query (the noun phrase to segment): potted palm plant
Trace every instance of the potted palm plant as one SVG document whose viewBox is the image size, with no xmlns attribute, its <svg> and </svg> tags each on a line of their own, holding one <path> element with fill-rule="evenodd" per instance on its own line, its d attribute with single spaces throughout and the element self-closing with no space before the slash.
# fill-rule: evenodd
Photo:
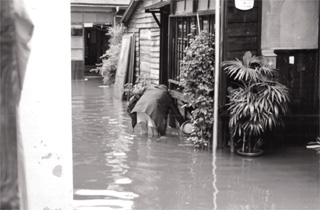
<svg viewBox="0 0 320 210">
<path fill-rule="evenodd" d="M 242 147 L 237 150 L 238 154 L 253 156 L 259 155 L 263 152 L 260 148 L 263 142 L 261 135 L 266 132 L 272 130 L 280 125 L 283 125 L 281 118 L 287 111 L 287 104 L 289 101 L 289 93 L 288 89 L 277 81 L 277 72 L 266 65 L 263 57 L 252 56 L 251 52 L 246 52 L 243 57 L 242 61 L 238 59 L 223 62 L 222 65 L 226 73 L 232 81 L 232 87 L 228 87 L 228 99 L 229 97 L 228 110 L 230 115 L 229 126 L 232 136 L 233 137 L 238 137 L 242 142 Z"/>
</svg>

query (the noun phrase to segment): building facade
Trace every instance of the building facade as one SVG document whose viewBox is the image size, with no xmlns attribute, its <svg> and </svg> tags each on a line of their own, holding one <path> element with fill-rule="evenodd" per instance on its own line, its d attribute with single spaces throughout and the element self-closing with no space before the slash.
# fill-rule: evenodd
<svg viewBox="0 0 320 210">
<path fill-rule="evenodd" d="M 159 1 L 147 0 L 141 0 L 137 1 L 131 1 L 121 21 L 127 28 L 127 33 L 134 34 L 135 40 L 135 75 L 147 75 L 152 79 L 154 83 L 159 83 L 160 61 L 160 30 L 159 26 L 151 13 L 146 12 L 145 8 Z M 158 19 L 159 14 L 155 15 Z"/>
<path fill-rule="evenodd" d="M 319 133 L 319 18 L 319 0 L 299 1 L 281 0 L 277 1 L 269 0 L 254 0 L 254 8 L 247 10 L 240 10 L 235 7 L 235 0 L 227 0 L 221 1 L 221 10 L 217 11 L 215 7 L 215 0 L 186 0 L 164 1 L 144 0 L 136 1 L 132 0 L 122 20 L 128 27 L 128 33 L 136 33 L 136 74 L 149 73 L 154 79 L 158 79 L 159 83 L 168 85 L 179 103 L 184 100 L 182 94 L 177 90 L 179 86 L 179 66 L 184 54 L 184 50 L 190 40 L 189 33 L 198 33 L 192 31 L 192 26 L 214 33 L 215 29 L 215 13 L 219 12 L 221 17 L 221 38 L 220 42 L 221 50 L 220 61 L 241 58 L 245 51 L 250 51 L 255 55 L 262 55 L 266 57 L 269 65 L 279 70 L 281 82 L 290 88 L 291 103 L 289 105 L 290 112 L 285 119 L 286 129 L 276 135 L 283 143 L 304 143 L 314 139 Z M 219 106 L 223 107 L 226 103 L 226 91 L 228 82 L 221 68 L 221 73 L 219 93 Z M 221 144 L 226 144 L 228 131 L 222 127 L 220 128 L 226 136 L 220 136 Z"/>
<path fill-rule="evenodd" d="M 120 20 L 130 0 L 114 1 L 116 0 L 71 0 L 71 55 L 72 75 L 72 79 L 83 79 L 85 75 L 90 75 L 90 70 L 94 68 L 96 63 L 101 63 L 100 56 L 102 56 L 108 48 L 108 37 L 105 35 L 108 31 L 108 27 L 113 26 L 120 23 Z"/>
</svg>

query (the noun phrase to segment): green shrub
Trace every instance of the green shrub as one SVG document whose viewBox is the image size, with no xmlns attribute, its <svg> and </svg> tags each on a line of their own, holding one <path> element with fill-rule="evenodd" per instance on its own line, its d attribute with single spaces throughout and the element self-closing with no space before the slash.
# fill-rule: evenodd
<svg viewBox="0 0 320 210">
<path fill-rule="evenodd" d="M 181 62 L 180 71 L 180 81 L 183 88 L 183 93 L 188 102 L 186 106 L 194 108 L 191 114 L 191 121 L 193 125 L 192 133 L 189 138 L 194 144 L 197 147 L 206 147 L 212 136 L 213 126 L 213 115 L 214 75 L 214 35 L 209 33 L 206 31 L 201 31 L 199 35 L 196 36 L 190 41 L 190 45 L 185 50 L 185 56 Z"/>
<path fill-rule="evenodd" d="M 108 33 L 106 35 L 110 36 L 110 39 L 108 40 L 109 44 L 109 48 L 105 53 L 105 54 L 100 57 L 102 60 L 102 64 L 101 64 L 95 69 L 92 70 L 98 72 L 103 76 L 103 81 L 104 83 L 109 85 L 113 85 L 115 81 L 116 72 L 117 68 L 118 60 L 121 48 L 121 44 L 122 38 L 126 30 L 126 28 L 122 26 L 118 25 L 115 26 L 108 29 Z"/>
</svg>

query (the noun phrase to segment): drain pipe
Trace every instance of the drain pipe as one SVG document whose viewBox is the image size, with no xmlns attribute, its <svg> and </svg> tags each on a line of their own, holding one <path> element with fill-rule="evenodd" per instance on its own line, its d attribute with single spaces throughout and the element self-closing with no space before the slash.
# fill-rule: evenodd
<svg viewBox="0 0 320 210">
<path fill-rule="evenodd" d="M 216 0 L 215 3 L 216 3 L 215 8 L 215 67 L 214 82 L 215 80 L 214 89 L 214 115 L 213 134 L 213 143 L 212 148 L 214 152 L 217 148 L 218 136 L 218 113 L 219 85 L 220 62 L 220 0 Z"/>
<path fill-rule="evenodd" d="M 213 128 L 213 132 L 212 157 L 212 161 L 213 169 L 212 167 L 213 177 L 213 202 L 214 208 L 212 209 L 216 210 L 217 208 L 217 199 L 218 189 L 216 185 L 217 180 L 216 171 L 217 166 L 216 163 L 216 154 L 218 138 L 218 111 L 219 87 L 219 83 L 220 61 L 220 0 L 216 0 L 215 3 L 215 56 L 215 69 L 214 80 L 215 84 L 214 85 L 214 117 Z"/>
</svg>

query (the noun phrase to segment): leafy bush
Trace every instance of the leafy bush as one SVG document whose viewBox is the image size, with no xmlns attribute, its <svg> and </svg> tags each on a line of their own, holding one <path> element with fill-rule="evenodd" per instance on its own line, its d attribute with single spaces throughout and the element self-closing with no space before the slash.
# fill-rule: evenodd
<svg viewBox="0 0 320 210">
<path fill-rule="evenodd" d="M 109 44 L 109 48 L 104 55 L 101 56 L 102 62 L 97 68 L 92 70 L 93 71 L 99 72 L 103 77 L 103 81 L 105 84 L 112 85 L 114 84 L 118 61 L 119 55 L 120 54 L 122 37 L 124 35 L 126 28 L 122 26 L 118 25 L 115 26 L 108 29 L 108 33 L 106 35 L 110 36 L 110 39 L 108 40 Z"/>
<path fill-rule="evenodd" d="M 209 146 L 207 145 L 212 136 L 213 122 L 213 114 L 214 76 L 214 35 L 209 33 L 206 31 L 201 31 L 200 34 L 191 39 L 190 44 L 185 50 L 185 56 L 181 62 L 180 71 L 181 69 L 180 78 L 181 86 L 184 88 L 183 93 L 188 102 L 187 102 L 186 106 L 194 108 L 191 114 L 191 120 L 193 127 L 192 132 L 189 138 L 194 144 L 197 147 Z"/>
</svg>

